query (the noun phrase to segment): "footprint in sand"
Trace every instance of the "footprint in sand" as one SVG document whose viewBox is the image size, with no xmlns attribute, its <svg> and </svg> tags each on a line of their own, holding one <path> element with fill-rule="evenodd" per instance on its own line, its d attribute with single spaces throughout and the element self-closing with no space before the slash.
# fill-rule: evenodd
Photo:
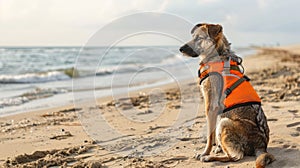
<svg viewBox="0 0 300 168">
<path fill-rule="evenodd" d="M 290 135 L 294 137 L 298 137 L 300 134 L 297 132 L 292 132 Z"/>
<path fill-rule="evenodd" d="M 294 130 L 297 132 L 293 132 L 289 134 L 293 137 L 297 137 L 300 136 L 300 132 L 299 134 L 300 131 L 300 127 L 298 127 Z M 293 122 L 295 123 L 288 124 L 287 127 L 292 127 L 300 125 L 300 122 Z"/>
<path fill-rule="evenodd" d="M 300 125 L 300 122 L 293 122 L 295 123 L 288 124 L 287 127 L 293 127 L 299 125 Z"/>
<path fill-rule="evenodd" d="M 281 147 L 285 148 L 289 148 L 291 146 L 289 144 L 285 144 Z"/>
<path fill-rule="evenodd" d="M 278 119 L 274 118 L 271 118 L 267 119 L 267 121 L 278 121 Z"/>
<path fill-rule="evenodd" d="M 288 112 L 293 113 L 297 113 L 299 111 L 297 110 L 288 110 Z"/>
<path fill-rule="evenodd" d="M 292 152 L 296 149 L 294 148 L 297 148 L 297 145 L 293 144 L 289 144 L 287 141 L 286 143 L 282 144 L 283 151 L 286 152 Z"/>
<path fill-rule="evenodd" d="M 275 139 L 277 140 L 273 140 L 272 143 L 279 144 L 283 144 L 284 142 L 284 140 L 282 139 Z"/>
</svg>

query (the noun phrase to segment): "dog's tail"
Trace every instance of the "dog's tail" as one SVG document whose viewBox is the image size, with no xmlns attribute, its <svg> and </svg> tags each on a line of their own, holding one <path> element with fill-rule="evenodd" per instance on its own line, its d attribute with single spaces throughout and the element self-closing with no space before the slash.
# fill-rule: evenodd
<svg viewBox="0 0 300 168">
<path fill-rule="evenodd" d="M 265 166 L 273 162 L 274 160 L 275 162 L 275 158 L 272 154 L 265 152 L 267 151 L 261 152 L 262 151 L 257 151 L 256 154 L 257 158 L 256 159 L 256 168 L 265 168 Z"/>
</svg>

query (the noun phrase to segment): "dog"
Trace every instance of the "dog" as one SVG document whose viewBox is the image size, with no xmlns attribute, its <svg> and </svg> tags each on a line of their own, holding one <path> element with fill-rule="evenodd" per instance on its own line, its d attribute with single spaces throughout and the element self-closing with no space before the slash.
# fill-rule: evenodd
<svg viewBox="0 0 300 168">
<path fill-rule="evenodd" d="M 201 91 L 204 98 L 206 119 L 207 121 L 207 141 L 206 146 L 202 154 L 196 154 L 195 158 L 204 162 L 217 161 L 227 162 L 230 161 L 237 161 L 241 159 L 246 155 L 251 156 L 256 156 L 256 168 L 262 168 L 275 160 L 274 156 L 266 151 L 269 140 L 269 129 L 266 117 L 261 106 L 261 102 L 259 97 L 249 82 L 250 79 L 243 74 L 242 59 L 236 55 L 231 49 L 230 44 L 223 33 L 223 29 L 221 25 L 217 24 L 211 24 L 203 23 L 195 25 L 191 32 L 192 36 L 192 40 L 183 45 L 179 50 L 183 55 L 191 57 L 200 57 L 200 67 L 198 72 Z M 223 151 L 224 155 L 220 156 L 214 156 L 210 155 L 212 148 L 215 143 L 215 138 L 217 141 L 217 146 L 214 152 L 217 153 Z"/>
</svg>

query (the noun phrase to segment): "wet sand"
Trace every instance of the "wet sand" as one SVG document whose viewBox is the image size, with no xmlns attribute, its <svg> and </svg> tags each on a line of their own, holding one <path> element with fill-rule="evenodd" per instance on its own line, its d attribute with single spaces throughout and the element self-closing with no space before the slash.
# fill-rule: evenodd
<svg viewBox="0 0 300 168">
<path fill-rule="evenodd" d="M 203 105 L 203 99 L 199 92 L 196 79 L 165 85 L 159 88 L 150 88 L 122 95 L 111 97 L 102 98 L 92 102 L 49 109 L 10 116 L 0 118 L 0 167 L 49 167 L 53 166 L 70 167 L 189 167 L 240 167 L 251 168 L 255 166 L 255 157 L 248 156 L 237 162 L 223 163 L 219 162 L 205 163 L 193 159 L 194 154 L 203 150 L 205 146 L 205 136 L 206 124 Z M 264 111 L 267 117 L 270 130 L 270 139 L 268 151 L 274 155 L 277 160 L 268 167 L 296 167 L 300 165 L 300 68 L 300 45 L 275 48 L 261 48 L 256 55 L 246 57 L 244 60 L 245 74 L 251 78 L 251 82 L 262 98 Z"/>
</svg>

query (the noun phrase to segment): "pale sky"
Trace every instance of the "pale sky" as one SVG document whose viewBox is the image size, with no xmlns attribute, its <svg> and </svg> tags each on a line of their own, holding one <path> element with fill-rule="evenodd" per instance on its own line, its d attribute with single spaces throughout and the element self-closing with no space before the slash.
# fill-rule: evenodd
<svg viewBox="0 0 300 168">
<path fill-rule="evenodd" d="M 162 12 L 170 13 L 181 17 L 194 24 L 204 22 L 221 24 L 228 39 L 237 46 L 246 46 L 251 44 L 264 45 L 262 44 L 270 45 L 278 43 L 282 45 L 295 44 L 300 43 L 300 13 L 299 11 L 300 1 L 296 0 L 0 0 L 0 46 L 82 46 L 100 29 L 104 26 L 121 17 L 139 12 L 147 11 Z M 133 40 L 126 45 L 148 45 L 142 40 Z M 172 40 L 160 40 L 161 45 L 173 45 Z M 124 28 L 128 23 L 124 23 Z"/>
</svg>

